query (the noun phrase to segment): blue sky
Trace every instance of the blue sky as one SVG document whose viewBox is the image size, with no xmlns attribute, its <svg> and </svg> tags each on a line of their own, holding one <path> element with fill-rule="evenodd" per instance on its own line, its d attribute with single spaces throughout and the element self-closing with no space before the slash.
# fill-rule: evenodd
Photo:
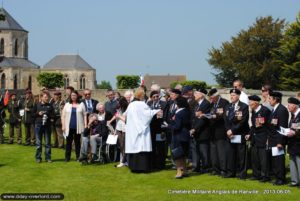
<svg viewBox="0 0 300 201">
<path fill-rule="evenodd" d="M 97 81 L 105 80 L 110 81 L 114 86 L 116 75 L 123 74 L 186 74 L 189 80 L 202 80 L 214 85 L 213 69 L 207 64 L 208 50 L 212 47 L 220 47 L 221 43 L 228 40 L 242 29 L 246 28 L 255 22 L 256 17 L 271 15 L 275 18 L 284 18 L 289 22 L 294 21 L 300 9 L 300 2 L 295 0 L 201 0 L 65 0 L 3 0 L 4 7 L 29 33 L 29 59 L 41 66 L 45 64 L 57 54 L 74 54 L 78 53 L 92 66 L 97 69 Z"/>
</svg>

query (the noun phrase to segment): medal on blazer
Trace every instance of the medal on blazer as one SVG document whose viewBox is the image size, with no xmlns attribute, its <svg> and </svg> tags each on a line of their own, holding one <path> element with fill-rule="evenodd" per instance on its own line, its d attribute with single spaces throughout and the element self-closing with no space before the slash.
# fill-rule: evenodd
<svg viewBox="0 0 300 201">
<path fill-rule="evenodd" d="M 265 118 L 263 117 L 259 117 L 255 119 L 255 123 L 256 127 L 260 127 L 261 125 L 265 123 Z"/>
<path fill-rule="evenodd" d="M 224 111 L 223 112 L 223 108 L 217 108 L 217 109 L 216 113 L 220 115 L 222 115 Z M 227 112 L 228 112 L 228 111 L 227 110 Z"/>
<path fill-rule="evenodd" d="M 236 110 L 235 115 L 238 120 L 241 120 L 243 116 L 242 113 L 242 111 L 237 111 Z"/>
<path fill-rule="evenodd" d="M 274 118 L 271 120 L 271 124 L 276 125 L 278 124 L 278 119 L 277 118 Z"/>
<path fill-rule="evenodd" d="M 292 123 L 291 126 L 291 128 L 296 130 L 300 129 L 300 123 Z"/>
</svg>

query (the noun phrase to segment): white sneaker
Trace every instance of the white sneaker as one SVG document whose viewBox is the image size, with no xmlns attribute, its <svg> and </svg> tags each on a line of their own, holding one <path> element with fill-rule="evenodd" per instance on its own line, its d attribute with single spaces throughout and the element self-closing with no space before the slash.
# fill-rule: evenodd
<svg viewBox="0 0 300 201">
<path fill-rule="evenodd" d="M 123 163 L 121 163 L 116 166 L 117 167 L 119 168 L 125 166 L 125 164 Z"/>
</svg>

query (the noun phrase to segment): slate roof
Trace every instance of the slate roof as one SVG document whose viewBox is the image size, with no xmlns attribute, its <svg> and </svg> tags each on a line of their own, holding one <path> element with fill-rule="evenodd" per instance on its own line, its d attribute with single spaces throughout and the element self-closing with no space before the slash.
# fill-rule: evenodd
<svg viewBox="0 0 300 201">
<path fill-rule="evenodd" d="M 39 66 L 38 65 L 34 63 L 29 60 L 22 58 L 14 58 L 16 57 L 12 58 L 4 57 L 2 61 L 0 63 L 0 67 L 14 67 L 31 68 L 39 68 Z"/>
<path fill-rule="evenodd" d="M 89 65 L 83 58 L 78 55 L 58 55 L 53 58 L 47 63 L 45 64 L 43 68 L 46 69 L 68 69 L 85 70 L 93 70 L 94 68 Z"/>
<path fill-rule="evenodd" d="M 28 32 L 7 12 L 4 8 L 0 8 L 0 30 L 15 30 Z"/>
</svg>

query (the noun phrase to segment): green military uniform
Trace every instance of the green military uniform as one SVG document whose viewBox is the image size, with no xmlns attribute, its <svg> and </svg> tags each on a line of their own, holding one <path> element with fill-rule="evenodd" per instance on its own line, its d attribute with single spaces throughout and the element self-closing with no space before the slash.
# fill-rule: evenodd
<svg viewBox="0 0 300 201">
<path fill-rule="evenodd" d="M 35 104 L 33 99 L 31 98 L 27 98 L 29 99 L 23 99 L 25 100 L 21 101 L 20 106 L 21 110 L 24 110 L 24 112 L 22 116 L 22 120 L 25 130 L 25 135 L 26 141 L 25 145 L 35 145 L 35 141 L 34 124 L 34 106 Z"/>
<path fill-rule="evenodd" d="M 20 109 L 20 105 L 18 100 L 16 99 L 14 100 L 10 100 L 8 106 L 8 112 L 10 113 L 9 120 L 9 143 L 12 144 L 14 139 L 14 131 L 16 128 L 17 132 L 17 140 L 18 144 L 21 144 L 22 142 L 21 122 L 21 118 L 19 110 Z"/>
<path fill-rule="evenodd" d="M 58 101 L 53 101 L 52 105 L 54 109 L 55 116 L 53 124 L 53 131 L 54 143 L 54 147 L 63 148 L 64 148 L 64 140 L 62 128 L 61 119 L 61 112 L 65 103 L 63 100 L 56 100 Z"/>
</svg>

